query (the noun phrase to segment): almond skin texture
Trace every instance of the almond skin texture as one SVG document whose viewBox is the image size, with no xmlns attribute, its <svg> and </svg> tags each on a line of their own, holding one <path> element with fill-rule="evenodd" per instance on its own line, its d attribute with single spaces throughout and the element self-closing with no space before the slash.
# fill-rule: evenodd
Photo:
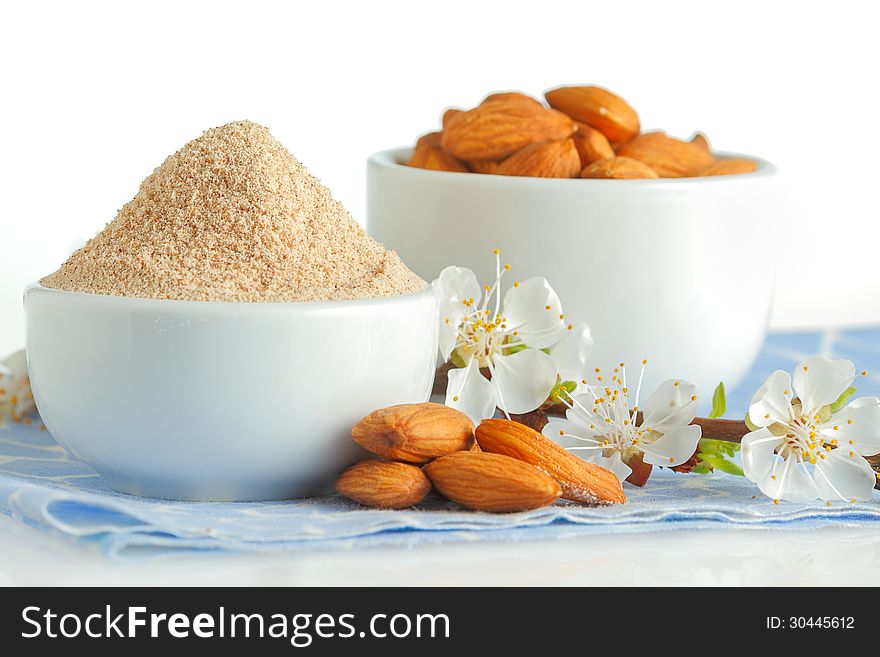
<svg viewBox="0 0 880 657">
<path fill-rule="evenodd" d="M 569 138 L 576 128 L 570 118 L 560 112 L 520 101 L 490 100 L 475 108 L 454 117 L 443 132 L 441 142 L 443 149 L 457 159 L 466 161 L 479 160 L 500 160 L 531 144 L 548 141 L 559 141 Z"/>
<path fill-rule="evenodd" d="M 603 505 L 626 502 L 621 484 L 614 473 L 607 469 L 585 461 L 552 442 L 540 433 L 524 425 L 505 419 L 485 419 L 476 429 L 476 438 L 483 452 L 501 454 L 529 463 L 556 479 L 562 490 L 562 498 L 592 505 Z"/>
<path fill-rule="evenodd" d="M 713 162 L 714 157 L 699 145 L 673 138 L 661 132 L 650 132 L 638 136 L 619 148 L 618 155 L 638 160 L 650 166 L 661 178 L 682 177 L 693 176 L 698 171 L 706 167 Z"/>
<path fill-rule="evenodd" d="M 352 439 L 365 449 L 384 458 L 412 463 L 426 463 L 434 458 L 462 450 L 468 450 L 473 444 L 474 426 L 469 417 L 461 412 L 441 404 L 428 403 L 397 405 L 375 411 L 358 422 L 352 430 Z"/>
<path fill-rule="evenodd" d="M 577 177 L 581 168 L 580 157 L 572 139 L 568 139 L 563 141 L 534 144 L 519 151 L 501 162 L 497 169 L 497 174 L 512 176 L 525 176 L 551 178 L 568 178 Z"/>
<path fill-rule="evenodd" d="M 506 456 L 475 451 L 454 453 L 437 459 L 423 468 L 437 491 L 449 499 L 469 509 L 497 513 L 524 511 L 542 507 L 552 503 L 560 496 L 561 488 L 555 480 L 534 466 Z"/>
<path fill-rule="evenodd" d="M 476 161 L 468 162 L 467 164 L 471 171 L 475 173 L 490 174 L 497 174 L 500 163 L 493 160 L 486 160 L 482 161 Z"/>
<path fill-rule="evenodd" d="M 638 115 L 632 107 L 619 96 L 601 87 L 595 86 L 569 86 L 550 90 L 544 94 L 550 106 L 563 112 L 575 120 L 585 123 L 602 132 L 610 142 L 626 141 L 639 133 L 640 124 Z"/>
<path fill-rule="evenodd" d="M 607 179 L 633 179 L 658 178 L 657 173 L 647 165 L 639 161 L 627 157 L 618 156 L 597 161 L 584 168 L 580 175 L 581 178 Z"/>
<path fill-rule="evenodd" d="M 356 464 L 344 471 L 338 478 L 336 484 L 336 492 L 365 506 L 388 509 L 401 509 L 413 506 L 422 501 L 432 487 L 430 481 L 418 466 L 397 462 L 373 460 L 367 460 Z"/>
<path fill-rule="evenodd" d="M 543 108 L 544 106 L 540 101 L 533 97 L 523 93 L 510 91 L 511 92 L 496 92 L 488 95 L 482 102 L 484 103 L 495 100 L 522 101 Z"/>
<path fill-rule="evenodd" d="M 696 176 L 711 176 L 750 173 L 755 171 L 757 167 L 756 163 L 752 160 L 741 158 L 730 158 L 726 159 L 719 159 L 700 170 L 695 173 Z"/>
<path fill-rule="evenodd" d="M 459 172 L 469 172 L 467 166 L 444 151 L 440 146 L 440 132 L 435 132 L 422 136 L 417 142 L 412 155 L 407 165 L 412 167 L 433 170 Z"/>
<path fill-rule="evenodd" d="M 457 116 L 463 113 L 464 110 L 457 108 L 450 108 L 445 111 L 443 115 L 441 124 L 444 130 L 446 129 L 450 121 Z"/>
<path fill-rule="evenodd" d="M 581 167 L 585 167 L 599 160 L 606 159 L 614 157 L 615 153 L 609 141 L 601 132 L 582 122 L 576 122 L 577 130 L 573 138 L 577 151 L 580 157 Z"/>
</svg>

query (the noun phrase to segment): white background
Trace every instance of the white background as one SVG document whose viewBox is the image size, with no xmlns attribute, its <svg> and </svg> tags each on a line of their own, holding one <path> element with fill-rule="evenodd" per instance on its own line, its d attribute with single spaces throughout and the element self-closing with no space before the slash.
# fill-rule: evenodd
<svg viewBox="0 0 880 657">
<path fill-rule="evenodd" d="M 871 2 L 550 2 L 380 2 L 152 2 L 5 3 L 0 18 L 0 149 L 0 354 L 23 344 L 22 285 L 55 269 L 73 246 L 101 229 L 136 192 L 140 181 L 169 154 L 209 127 L 245 117 L 263 123 L 362 220 L 365 203 L 364 159 L 372 151 L 406 143 L 434 126 L 446 105 L 474 105 L 490 90 L 514 88 L 536 93 L 561 83 L 599 83 L 619 92 L 637 108 L 646 127 L 661 127 L 681 137 L 703 129 L 717 148 L 761 155 L 782 167 L 788 240 L 783 248 L 763 248 L 762 235 L 754 235 L 754 252 L 743 254 L 743 267 L 762 267 L 773 258 L 781 264 L 772 325 L 787 327 L 880 322 L 880 282 L 876 270 L 880 217 L 877 201 L 880 136 L 875 127 L 880 95 L 876 82 L 880 53 L 877 13 Z"/>
</svg>

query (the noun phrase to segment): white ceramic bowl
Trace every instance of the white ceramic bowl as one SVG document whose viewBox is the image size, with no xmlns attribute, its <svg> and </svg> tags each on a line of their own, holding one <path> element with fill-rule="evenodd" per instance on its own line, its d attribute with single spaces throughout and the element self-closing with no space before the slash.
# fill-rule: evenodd
<svg viewBox="0 0 880 657">
<path fill-rule="evenodd" d="M 394 149 L 375 154 L 368 159 L 368 231 L 399 254 L 415 272 L 430 281 L 446 265 L 455 264 L 473 269 L 482 283 L 494 280 L 493 248 L 500 248 L 514 280 L 544 275 L 559 294 L 568 319 L 589 322 L 595 341 L 591 365 L 602 367 L 622 361 L 650 360 L 645 382 L 650 387 L 668 378 L 686 378 L 697 385 L 705 399 L 721 379 L 732 388 L 749 368 L 764 338 L 773 289 L 773 236 L 776 214 L 774 166 L 759 159 L 756 173 L 706 178 L 645 180 L 596 180 L 531 178 L 430 171 L 403 166 L 410 149 Z"/>
<path fill-rule="evenodd" d="M 29 368 L 32 388 L 41 417 L 57 441 L 100 473 L 118 491 L 145 496 L 195 500 L 247 500 L 287 498 L 324 490 L 338 471 L 364 455 L 349 437 L 353 424 L 374 409 L 393 404 L 425 401 L 430 396 L 436 356 L 436 303 L 431 289 L 393 298 L 317 303 L 223 303 L 141 299 L 67 292 L 31 284 L 25 291 Z"/>
</svg>

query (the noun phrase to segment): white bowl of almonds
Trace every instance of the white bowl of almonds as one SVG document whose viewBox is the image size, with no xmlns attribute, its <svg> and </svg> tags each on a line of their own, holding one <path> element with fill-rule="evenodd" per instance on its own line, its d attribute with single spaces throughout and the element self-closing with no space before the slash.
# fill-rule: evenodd
<svg viewBox="0 0 880 657">
<path fill-rule="evenodd" d="M 595 341 L 589 366 L 604 367 L 623 361 L 650 360 L 645 383 L 651 387 L 670 377 L 685 377 L 707 395 L 720 380 L 733 387 L 748 369 L 763 340 L 771 303 L 774 274 L 773 258 L 764 258 L 757 267 L 749 254 L 773 245 L 776 215 L 775 166 L 757 157 L 712 152 L 703 134 L 686 141 L 658 132 L 642 132 L 638 115 L 622 98 L 598 87 L 569 87 L 548 91 L 545 102 L 515 92 L 492 94 L 473 110 L 446 110 L 442 130 L 422 136 L 415 148 L 390 149 L 371 156 L 368 162 L 368 228 L 371 234 L 398 252 L 420 276 L 431 280 L 449 263 L 471 268 L 482 282 L 494 279 L 493 250 L 499 248 L 515 279 L 544 276 L 559 294 L 567 319 L 589 323 Z"/>
</svg>

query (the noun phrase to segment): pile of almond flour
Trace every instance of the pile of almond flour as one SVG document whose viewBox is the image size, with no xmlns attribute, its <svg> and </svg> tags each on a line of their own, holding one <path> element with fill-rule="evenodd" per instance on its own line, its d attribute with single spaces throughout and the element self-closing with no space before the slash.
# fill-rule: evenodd
<svg viewBox="0 0 880 657">
<path fill-rule="evenodd" d="M 41 281 L 44 286 L 72 291 L 122 296 L 186 300 L 263 302 L 336 300 L 399 295 L 423 289 L 426 284 L 405 266 L 398 256 L 365 234 L 341 204 L 262 126 L 244 120 L 209 130 L 163 162 L 142 184 L 137 195 L 121 209 L 115 219 L 52 274 Z"/>
</svg>

